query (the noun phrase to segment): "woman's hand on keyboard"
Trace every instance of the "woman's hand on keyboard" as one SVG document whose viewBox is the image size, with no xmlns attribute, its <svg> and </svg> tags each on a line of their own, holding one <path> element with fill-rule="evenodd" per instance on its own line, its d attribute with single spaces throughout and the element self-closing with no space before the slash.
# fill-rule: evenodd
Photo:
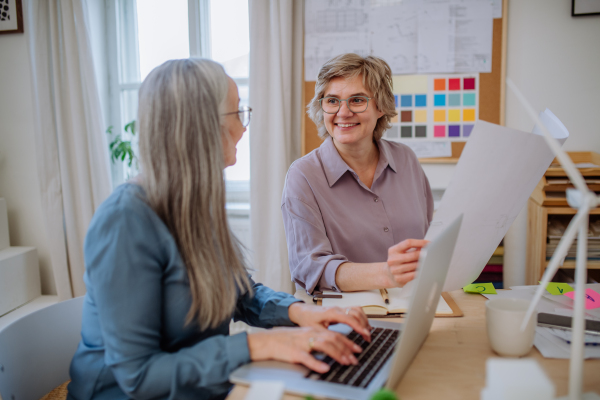
<svg viewBox="0 0 600 400">
<path fill-rule="evenodd" d="M 330 369 L 329 365 L 317 359 L 311 355 L 312 351 L 324 353 L 343 365 L 357 364 L 357 360 L 353 353 L 358 353 L 362 351 L 361 347 L 351 341 L 342 334 L 322 328 L 300 327 L 302 328 L 277 328 L 248 334 L 248 345 L 251 361 L 274 360 L 301 364 L 319 373 L 325 373 Z"/>
<path fill-rule="evenodd" d="M 343 323 L 348 325 L 363 337 L 366 341 L 371 342 L 370 333 L 371 329 L 368 320 L 361 307 L 350 307 L 345 309 L 338 307 L 324 307 L 300 303 L 293 303 L 289 308 L 289 317 L 291 321 L 298 325 L 303 327 L 326 328 L 330 325 L 339 323 Z"/>
</svg>

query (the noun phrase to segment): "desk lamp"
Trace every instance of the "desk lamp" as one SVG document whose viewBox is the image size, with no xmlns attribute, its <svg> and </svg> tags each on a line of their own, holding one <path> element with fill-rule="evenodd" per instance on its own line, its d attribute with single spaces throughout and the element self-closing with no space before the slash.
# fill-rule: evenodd
<svg viewBox="0 0 600 400">
<path fill-rule="evenodd" d="M 517 97 L 526 111 L 542 132 L 548 145 L 556 156 L 576 189 L 567 189 L 567 202 L 573 208 L 578 210 L 568 226 L 557 247 L 546 269 L 539 286 L 531 303 L 521 326 L 521 332 L 524 330 L 543 294 L 547 285 L 556 273 L 571 246 L 576 234 L 578 234 L 575 275 L 574 314 L 572 321 L 572 333 L 568 396 L 564 399 L 572 400 L 589 399 L 600 399 L 598 395 L 591 392 L 582 397 L 584 355 L 585 301 L 585 285 L 587 281 L 587 251 L 589 216 L 589 211 L 600 204 L 600 199 L 594 192 L 590 191 L 584 179 L 570 158 L 561 147 L 560 143 L 552 136 L 534 109 L 510 78 L 507 78 L 507 85 Z"/>
</svg>

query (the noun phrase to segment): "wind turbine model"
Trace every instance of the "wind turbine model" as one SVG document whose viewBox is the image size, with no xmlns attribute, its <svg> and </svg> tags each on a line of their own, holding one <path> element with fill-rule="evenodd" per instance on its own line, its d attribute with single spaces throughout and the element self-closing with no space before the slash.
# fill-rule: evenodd
<svg viewBox="0 0 600 400">
<path fill-rule="evenodd" d="M 542 132 L 548 145 L 554 153 L 575 187 L 567 190 L 567 200 L 569 205 L 578 211 L 571 221 L 560 241 L 546 269 L 539 286 L 531 303 L 521 326 L 521 331 L 523 331 L 537 306 L 544 292 L 546 287 L 557 271 L 571 246 L 576 234 L 578 234 L 575 275 L 574 315 L 572 321 L 572 333 L 568 396 L 564 398 L 569 400 L 596 399 L 600 400 L 600 395 L 590 392 L 582 396 L 584 355 L 585 305 L 585 285 L 587 281 L 587 255 L 589 211 L 600 204 L 600 198 L 594 192 L 590 191 L 584 179 L 570 158 L 561 147 L 560 143 L 553 137 L 542 120 L 536 113 L 531 105 L 509 77 L 507 80 L 507 85 L 517 97 L 526 111 L 535 122 Z"/>
</svg>

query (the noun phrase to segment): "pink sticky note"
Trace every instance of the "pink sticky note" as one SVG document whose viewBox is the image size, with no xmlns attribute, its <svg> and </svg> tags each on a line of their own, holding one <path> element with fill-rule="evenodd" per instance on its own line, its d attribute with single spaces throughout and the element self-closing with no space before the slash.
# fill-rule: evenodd
<svg viewBox="0 0 600 400">
<path fill-rule="evenodd" d="M 585 308 L 589 310 L 591 309 L 600 308 L 600 294 L 593 290 L 588 288 L 586 291 Z M 574 292 L 570 292 L 563 294 L 566 296 L 572 299 L 574 299 L 575 292 L 573 291 Z"/>
</svg>

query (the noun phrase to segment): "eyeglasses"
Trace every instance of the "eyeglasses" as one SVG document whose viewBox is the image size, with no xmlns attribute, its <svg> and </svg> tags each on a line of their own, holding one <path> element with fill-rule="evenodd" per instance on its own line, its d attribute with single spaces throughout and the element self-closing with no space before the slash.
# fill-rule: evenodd
<svg viewBox="0 0 600 400">
<path fill-rule="evenodd" d="M 368 106 L 368 102 L 371 98 L 364 96 L 353 96 L 346 99 L 339 99 L 335 97 L 325 97 L 319 100 L 322 109 L 325 113 L 332 114 L 336 114 L 339 110 L 343 101 L 346 101 L 347 106 L 350 111 L 354 113 L 360 113 L 365 112 Z"/>
<path fill-rule="evenodd" d="M 247 127 L 249 125 L 251 117 L 252 112 L 252 108 L 251 108 L 247 106 L 241 106 L 238 111 L 227 113 L 221 114 L 224 115 L 228 115 L 237 114 L 239 119 L 243 126 L 243 127 Z"/>
</svg>

